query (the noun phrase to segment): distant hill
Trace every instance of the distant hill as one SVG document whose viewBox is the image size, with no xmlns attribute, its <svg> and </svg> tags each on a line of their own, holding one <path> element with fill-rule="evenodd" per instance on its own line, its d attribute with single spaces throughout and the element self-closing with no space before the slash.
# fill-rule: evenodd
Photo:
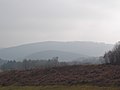
<svg viewBox="0 0 120 90">
<path fill-rule="evenodd" d="M 42 42 L 27 44 L 22 45 L 14 47 L 6 48 L 0 50 L 0 58 L 7 59 L 7 60 L 14 59 L 18 60 L 21 59 L 25 58 L 26 56 L 35 55 L 35 53 L 42 52 L 50 50 L 53 50 L 66 52 L 75 53 L 81 55 L 92 56 L 100 56 L 104 54 L 106 50 L 107 51 L 109 50 L 114 46 L 110 44 L 101 43 L 91 42 L 75 41 L 77 42 L 63 42 L 49 41 L 45 41 L 47 42 Z M 81 57 L 83 56 L 79 56 Z"/>
<path fill-rule="evenodd" d="M 0 58 L 0 66 L 7 62 L 7 60 L 4 60 Z"/>
<path fill-rule="evenodd" d="M 35 60 L 40 59 L 47 60 L 54 57 L 59 57 L 59 60 L 62 61 L 71 61 L 76 59 L 77 58 L 81 58 L 78 60 L 81 60 L 85 58 L 86 57 L 88 56 L 78 54 L 76 53 L 67 52 L 61 51 L 52 50 L 48 50 L 46 51 L 38 52 L 30 55 L 24 58 L 29 59 Z"/>
</svg>

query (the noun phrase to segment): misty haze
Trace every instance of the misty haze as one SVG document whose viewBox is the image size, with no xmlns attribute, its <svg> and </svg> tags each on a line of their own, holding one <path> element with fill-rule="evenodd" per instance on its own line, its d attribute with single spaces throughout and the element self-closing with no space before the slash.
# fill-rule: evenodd
<svg viewBox="0 0 120 90">
<path fill-rule="evenodd" d="M 15 89 L 24 90 L 85 90 L 104 90 L 102 89 L 111 90 L 120 90 L 120 36 L 120 1 L 118 0 L 0 0 L 0 90 L 17 90 Z"/>
</svg>

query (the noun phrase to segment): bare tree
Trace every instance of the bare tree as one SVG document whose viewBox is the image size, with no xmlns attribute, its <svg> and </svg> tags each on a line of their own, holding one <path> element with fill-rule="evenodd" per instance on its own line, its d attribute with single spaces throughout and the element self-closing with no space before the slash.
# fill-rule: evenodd
<svg viewBox="0 0 120 90">
<path fill-rule="evenodd" d="M 109 51 L 106 53 L 105 53 L 103 57 L 105 61 L 105 64 L 120 65 L 120 42 L 119 42 L 114 46 L 113 50 Z"/>
</svg>

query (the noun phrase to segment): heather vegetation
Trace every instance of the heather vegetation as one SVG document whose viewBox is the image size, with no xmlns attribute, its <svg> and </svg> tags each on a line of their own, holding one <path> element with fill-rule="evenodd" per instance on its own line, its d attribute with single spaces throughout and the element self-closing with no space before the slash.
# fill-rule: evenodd
<svg viewBox="0 0 120 90">
<path fill-rule="evenodd" d="M 0 90 L 120 90 L 120 88 L 118 87 L 102 87 L 94 86 L 84 85 L 80 86 L 82 85 L 67 86 L 63 86 L 59 85 L 61 86 L 23 86 L 25 87 L 21 86 L 14 86 L 4 87 L 0 87 Z"/>
<path fill-rule="evenodd" d="M 74 65 L 76 66 L 71 66 L 55 67 L 43 69 L 39 69 L 23 70 L 17 71 L 19 70 L 7 71 L 0 73 L 0 85 L 5 86 L 13 85 L 26 86 L 33 86 L 50 85 L 67 85 L 86 84 L 102 86 L 120 86 L 120 66 L 116 65 L 117 66 L 111 65 Z"/>
</svg>

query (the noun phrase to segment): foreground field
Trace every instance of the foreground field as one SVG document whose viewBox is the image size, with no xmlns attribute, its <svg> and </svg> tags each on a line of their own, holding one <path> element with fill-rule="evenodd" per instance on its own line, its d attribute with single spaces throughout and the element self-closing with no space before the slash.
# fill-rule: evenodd
<svg viewBox="0 0 120 90">
<path fill-rule="evenodd" d="M 7 71 L 0 73 L 0 85 L 3 86 L 9 86 L 13 85 L 20 86 L 35 86 L 52 85 L 87 85 L 85 84 L 89 85 L 104 86 L 120 86 L 120 66 L 106 65 L 79 65 L 77 66 L 72 66 L 56 67 L 44 69 L 35 69 L 31 70 L 15 71 Z"/>
<path fill-rule="evenodd" d="M 0 90 L 120 90 L 120 87 L 105 87 L 91 86 L 84 86 L 86 85 L 82 86 L 77 85 L 75 86 L 37 86 L 39 87 L 31 86 L 23 86 L 25 87 L 18 86 L 14 86 L 4 87 L 0 87 Z"/>
</svg>

